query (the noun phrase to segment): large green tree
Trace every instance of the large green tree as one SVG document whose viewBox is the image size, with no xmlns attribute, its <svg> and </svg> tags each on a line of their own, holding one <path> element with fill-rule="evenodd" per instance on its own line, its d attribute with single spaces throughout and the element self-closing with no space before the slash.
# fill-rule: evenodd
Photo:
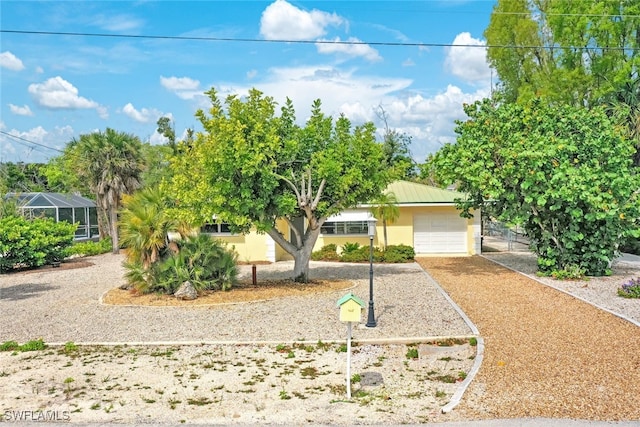
<svg viewBox="0 0 640 427">
<path fill-rule="evenodd" d="M 72 142 L 74 156 L 73 160 L 77 169 L 77 174 L 80 179 L 86 181 L 96 198 L 96 203 L 107 213 L 110 232 L 113 244 L 113 253 L 119 253 L 118 225 L 117 216 L 123 194 L 131 194 L 140 187 L 140 179 L 144 166 L 142 154 L 142 144 L 138 137 L 108 128 L 104 131 L 81 135 L 78 140 Z"/>
<path fill-rule="evenodd" d="M 602 98 L 613 92 L 617 92 L 629 82 L 636 78 L 640 64 L 640 1 L 591 0 L 587 1 L 563 0 L 498 0 L 495 6 L 485 33 L 488 46 L 488 60 L 498 74 L 501 83 L 500 90 L 504 100 L 508 102 L 525 102 L 536 97 L 543 97 L 554 102 L 568 103 L 578 106 L 589 106 L 602 103 Z"/>
<path fill-rule="evenodd" d="M 417 164 L 411 154 L 410 146 L 412 140 L 410 135 L 391 128 L 388 123 L 388 115 L 385 109 L 380 105 L 375 113 L 384 125 L 383 143 L 384 161 L 384 167 L 388 168 L 393 179 L 411 180 L 417 176 L 418 168 Z"/>
<path fill-rule="evenodd" d="M 342 116 L 335 121 L 322 113 L 320 101 L 314 102 L 310 118 L 303 127 L 296 124 L 294 108 L 290 99 L 283 105 L 278 116 L 276 102 L 253 88 L 245 99 L 231 95 L 222 103 L 214 89 L 207 91 L 212 105 L 208 113 L 198 110 L 197 115 L 204 129 L 189 146 L 179 146 L 179 153 L 172 161 L 173 175 L 170 192 L 177 197 L 180 214 L 190 220 L 209 221 L 214 216 L 230 224 L 233 232 L 246 232 L 254 226 L 259 232 L 265 232 L 295 259 L 293 276 L 296 281 L 307 282 L 310 254 L 319 234 L 321 226 L 329 216 L 378 196 L 388 183 L 388 174 L 382 166 L 384 157 L 381 145 L 375 141 L 375 129 L 372 122 L 353 128 L 348 119 Z M 285 235 L 275 227 L 279 218 L 289 223 L 290 233 Z M 305 219 L 305 227 L 298 227 L 300 217 Z"/>
<path fill-rule="evenodd" d="M 638 195 L 640 180 L 630 160 L 635 147 L 620 131 L 601 108 L 587 109 L 568 106 L 551 106 L 536 99 L 524 105 L 514 104 L 494 105 L 489 99 L 465 107 L 469 120 L 457 123 L 457 142 L 444 146 L 432 159 L 434 170 L 442 184 L 456 183 L 459 190 L 469 195 L 468 199 L 460 202 L 465 211 L 481 207 L 501 220 L 523 225 L 538 257 L 538 268 L 545 273 L 578 267 L 589 275 L 604 275 L 615 257 L 619 244 L 626 236 L 637 234 L 640 215 Z"/>
<path fill-rule="evenodd" d="M 27 163 L 19 162 L 17 163 L 7 162 L 5 163 L 0 163 L 0 195 L 9 192 L 33 192 L 50 191 L 47 177 L 44 172 L 45 165 L 38 163 Z"/>
</svg>

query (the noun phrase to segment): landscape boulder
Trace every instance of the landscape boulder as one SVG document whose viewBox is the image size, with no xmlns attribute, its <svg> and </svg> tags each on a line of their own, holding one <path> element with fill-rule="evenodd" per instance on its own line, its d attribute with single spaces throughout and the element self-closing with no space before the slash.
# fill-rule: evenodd
<svg viewBox="0 0 640 427">
<path fill-rule="evenodd" d="M 177 290 L 174 294 L 175 297 L 182 300 L 193 300 L 197 298 L 197 292 L 193 285 L 189 281 L 185 281 Z"/>
</svg>

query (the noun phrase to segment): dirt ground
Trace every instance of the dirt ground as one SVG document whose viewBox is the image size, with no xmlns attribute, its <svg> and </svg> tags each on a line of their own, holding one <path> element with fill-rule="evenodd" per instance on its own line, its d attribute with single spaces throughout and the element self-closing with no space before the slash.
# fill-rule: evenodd
<svg viewBox="0 0 640 427">
<path fill-rule="evenodd" d="M 174 306 L 183 307 L 224 304 L 234 304 L 270 300 L 292 296 L 310 295 L 341 290 L 347 290 L 353 287 L 353 283 L 349 281 L 337 280 L 314 280 L 304 285 L 288 280 L 262 280 L 255 285 L 249 282 L 240 282 L 227 291 L 204 291 L 194 300 L 180 300 L 170 295 L 152 293 L 148 294 L 139 294 L 134 291 L 115 288 L 111 290 L 103 296 L 102 302 L 106 304 L 119 305 L 164 306 Z"/>
<path fill-rule="evenodd" d="M 59 421 L 84 422 L 118 422 L 135 423 L 156 422 L 223 423 L 328 424 L 332 425 L 417 423 L 456 419 L 456 414 L 442 415 L 439 409 L 447 403 L 472 365 L 476 349 L 465 343 L 446 345 L 420 343 L 391 345 L 358 345 L 352 348 L 351 372 L 351 398 L 347 398 L 347 355 L 344 344 L 300 343 L 256 346 L 210 345 L 184 346 L 86 346 L 74 348 L 73 344 L 31 352 L 0 352 L 0 417 L 5 421 L 16 421 L 28 411 L 43 417 L 57 416 Z"/>
</svg>

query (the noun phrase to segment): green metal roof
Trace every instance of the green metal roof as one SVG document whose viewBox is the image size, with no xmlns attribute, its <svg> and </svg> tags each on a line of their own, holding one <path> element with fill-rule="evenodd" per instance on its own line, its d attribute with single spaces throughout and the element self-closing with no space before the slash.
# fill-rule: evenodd
<svg viewBox="0 0 640 427">
<path fill-rule="evenodd" d="M 396 197 L 398 205 L 407 204 L 453 204 L 456 198 L 464 199 L 465 195 L 459 192 L 437 188 L 432 186 L 406 181 L 395 181 L 388 186 L 384 193 L 393 193 Z"/>
</svg>

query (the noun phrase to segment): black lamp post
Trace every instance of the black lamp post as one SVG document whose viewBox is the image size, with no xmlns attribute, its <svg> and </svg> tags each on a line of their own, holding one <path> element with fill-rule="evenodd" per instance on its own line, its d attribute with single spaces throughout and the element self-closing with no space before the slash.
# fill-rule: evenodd
<svg viewBox="0 0 640 427">
<path fill-rule="evenodd" d="M 377 324 L 375 319 L 374 308 L 373 283 L 373 239 L 375 234 L 376 224 L 377 220 L 373 217 L 367 220 L 368 224 L 368 234 L 370 241 L 370 268 L 369 275 L 370 281 L 369 288 L 370 291 L 368 307 L 368 316 L 367 320 L 366 327 L 376 327 Z"/>
</svg>

